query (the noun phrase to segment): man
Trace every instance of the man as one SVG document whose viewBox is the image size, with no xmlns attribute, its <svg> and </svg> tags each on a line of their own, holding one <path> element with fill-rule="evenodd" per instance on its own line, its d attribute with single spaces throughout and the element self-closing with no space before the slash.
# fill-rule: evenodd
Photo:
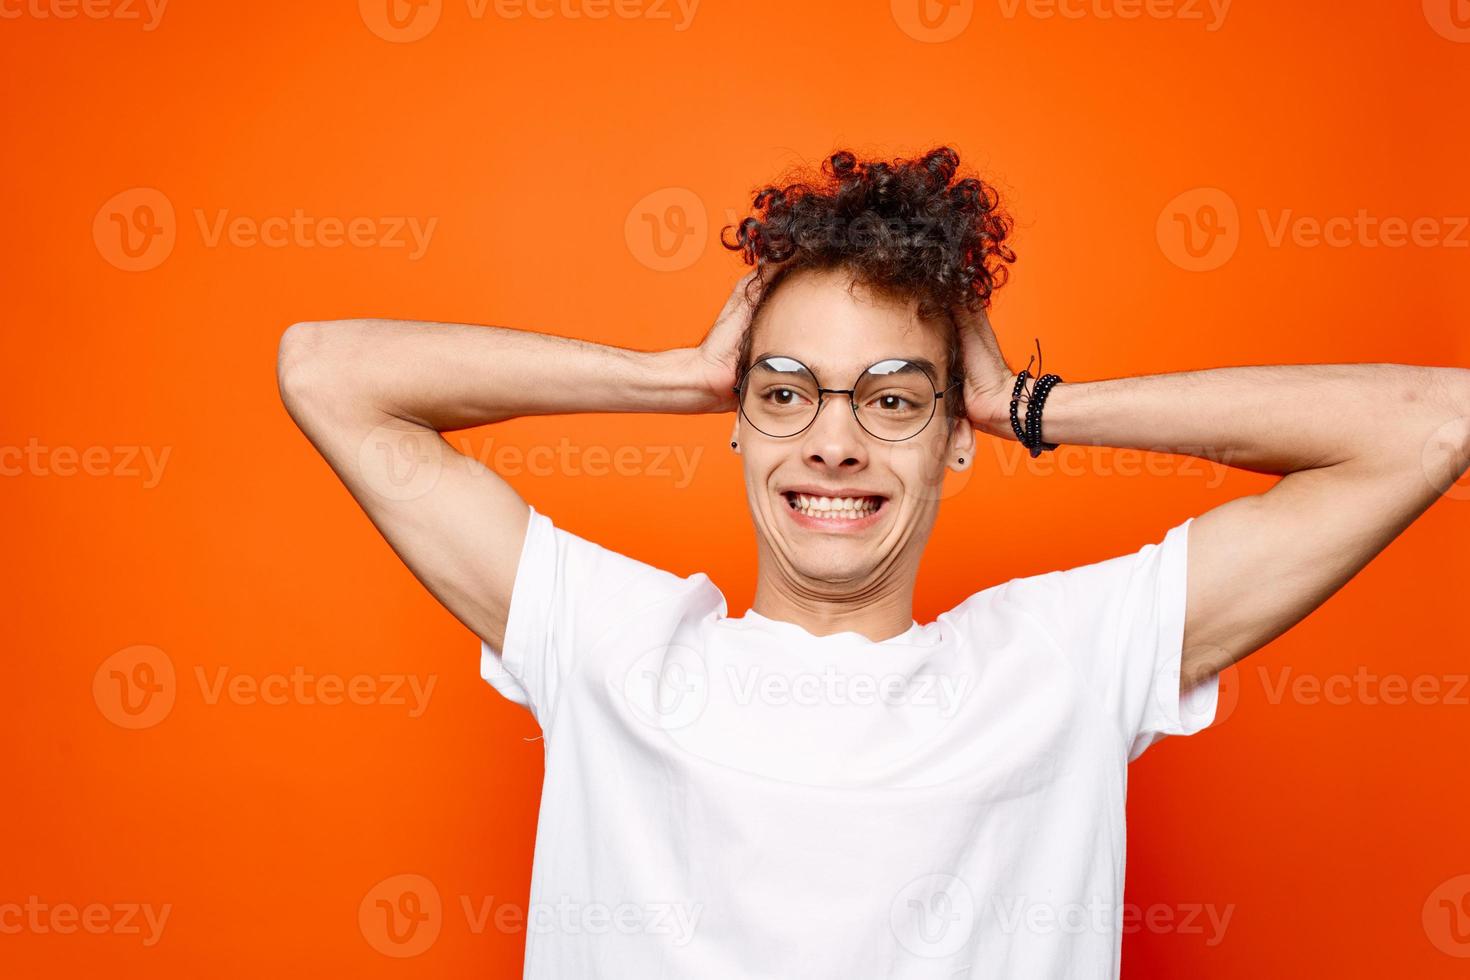
<svg viewBox="0 0 1470 980">
<path fill-rule="evenodd" d="M 832 155 L 828 186 L 767 188 L 738 240 L 760 267 L 740 282 L 698 348 L 642 352 L 497 327 L 373 320 L 297 323 L 284 334 L 278 374 L 287 408 L 417 578 L 481 640 L 484 679 L 532 711 L 545 733 L 546 775 L 534 861 L 525 976 L 537 978 L 763 978 L 1116 977 L 1120 965 L 1126 766 L 1159 737 L 1194 734 L 1214 720 L 1219 671 L 1285 632 L 1346 583 L 1464 472 L 1470 457 L 1470 371 L 1387 364 L 1248 367 L 1054 385 L 1029 428 L 1039 387 L 1007 366 L 983 309 L 1009 255 L 992 193 L 972 178 L 952 185 L 957 157 L 944 148 L 894 166 Z M 736 619 L 707 575 L 677 576 L 568 533 L 478 462 L 454 451 L 439 433 L 534 413 L 734 411 L 731 450 L 740 454 L 759 550 L 754 606 Z M 938 511 L 944 472 L 973 466 L 977 431 L 1041 450 L 1067 442 L 1206 454 L 1283 478 L 1267 492 L 1230 501 L 1178 525 L 1130 555 L 985 588 L 924 626 L 911 619 L 916 570 Z M 393 490 L 384 436 L 408 457 L 428 460 L 433 479 L 410 494 Z"/>
</svg>

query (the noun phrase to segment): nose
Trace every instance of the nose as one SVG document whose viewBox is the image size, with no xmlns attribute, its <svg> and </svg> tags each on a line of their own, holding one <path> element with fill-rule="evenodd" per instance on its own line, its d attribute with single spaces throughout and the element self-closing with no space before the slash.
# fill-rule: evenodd
<svg viewBox="0 0 1470 980">
<path fill-rule="evenodd" d="M 843 393 L 823 392 L 816 417 L 803 435 L 803 455 L 808 465 L 833 472 L 860 469 L 867 463 L 867 452 L 865 436 L 852 411 L 850 397 Z"/>
</svg>

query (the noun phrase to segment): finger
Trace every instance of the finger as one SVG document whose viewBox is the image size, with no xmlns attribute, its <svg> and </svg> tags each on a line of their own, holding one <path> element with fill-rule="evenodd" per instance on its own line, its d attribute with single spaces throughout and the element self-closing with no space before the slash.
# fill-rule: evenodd
<svg viewBox="0 0 1470 980">
<path fill-rule="evenodd" d="M 752 279 L 756 276 L 758 270 L 754 270 L 742 276 L 734 285 L 721 312 L 721 319 L 744 306 L 749 306 L 751 301 L 747 299 L 747 288 Z"/>
<path fill-rule="evenodd" d="M 754 302 L 758 301 L 764 290 L 764 281 L 759 281 L 760 271 L 757 267 L 743 276 L 737 285 L 740 298 L 743 303 L 748 306 L 753 306 Z M 757 288 L 750 290 L 749 286 L 754 280 Z M 753 291 L 754 299 L 748 298 Z"/>
<path fill-rule="evenodd" d="M 758 274 L 755 270 L 743 276 L 735 285 L 720 316 L 720 320 L 737 319 L 748 320 L 753 314 L 755 306 L 760 300 L 763 293 L 763 288 L 749 289 L 750 283 Z M 754 296 L 749 295 L 753 292 Z"/>
</svg>

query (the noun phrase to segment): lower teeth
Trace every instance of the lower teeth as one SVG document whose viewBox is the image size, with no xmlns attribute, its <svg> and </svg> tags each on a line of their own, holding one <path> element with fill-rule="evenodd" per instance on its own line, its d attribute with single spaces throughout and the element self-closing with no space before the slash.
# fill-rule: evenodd
<svg viewBox="0 0 1470 980">
<path fill-rule="evenodd" d="M 877 507 L 868 507 L 852 510 L 813 510 L 796 506 L 795 510 L 805 516 L 822 519 L 839 520 L 853 520 L 869 516 L 876 511 Z"/>
</svg>

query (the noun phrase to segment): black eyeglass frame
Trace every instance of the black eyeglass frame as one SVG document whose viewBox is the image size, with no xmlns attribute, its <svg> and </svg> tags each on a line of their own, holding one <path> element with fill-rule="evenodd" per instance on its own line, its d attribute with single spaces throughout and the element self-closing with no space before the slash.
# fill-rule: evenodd
<svg viewBox="0 0 1470 980">
<path fill-rule="evenodd" d="M 881 441 L 897 443 L 915 438 L 927 429 L 937 411 L 937 406 L 947 392 L 958 386 L 960 382 L 953 383 L 942 390 L 937 388 L 932 374 L 922 366 L 906 358 L 884 358 L 869 365 L 859 373 L 858 381 L 875 366 L 891 361 L 900 361 L 912 365 L 928 380 L 935 399 L 931 404 L 931 413 L 924 423 L 910 435 L 897 439 L 889 439 L 875 434 L 862 423 L 855 397 L 856 385 L 847 389 L 828 388 L 817 386 L 817 406 L 810 419 L 800 430 L 783 436 L 773 435 L 764 431 L 749 417 L 744 408 L 744 388 L 754 367 L 765 361 L 777 358 L 794 361 L 816 381 L 816 374 L 810 367 L 798 359 L 784 355 L 769 355 L 752 363 L 732 390 L 736 396 L 738 412 L 757 431 L 769 438 L 782 439 L 795 437 L 806 431 L 816 420 L 825 402 L 824 394 L 846 394 L 856 423 L 867 434 Z"/>
</svg>

